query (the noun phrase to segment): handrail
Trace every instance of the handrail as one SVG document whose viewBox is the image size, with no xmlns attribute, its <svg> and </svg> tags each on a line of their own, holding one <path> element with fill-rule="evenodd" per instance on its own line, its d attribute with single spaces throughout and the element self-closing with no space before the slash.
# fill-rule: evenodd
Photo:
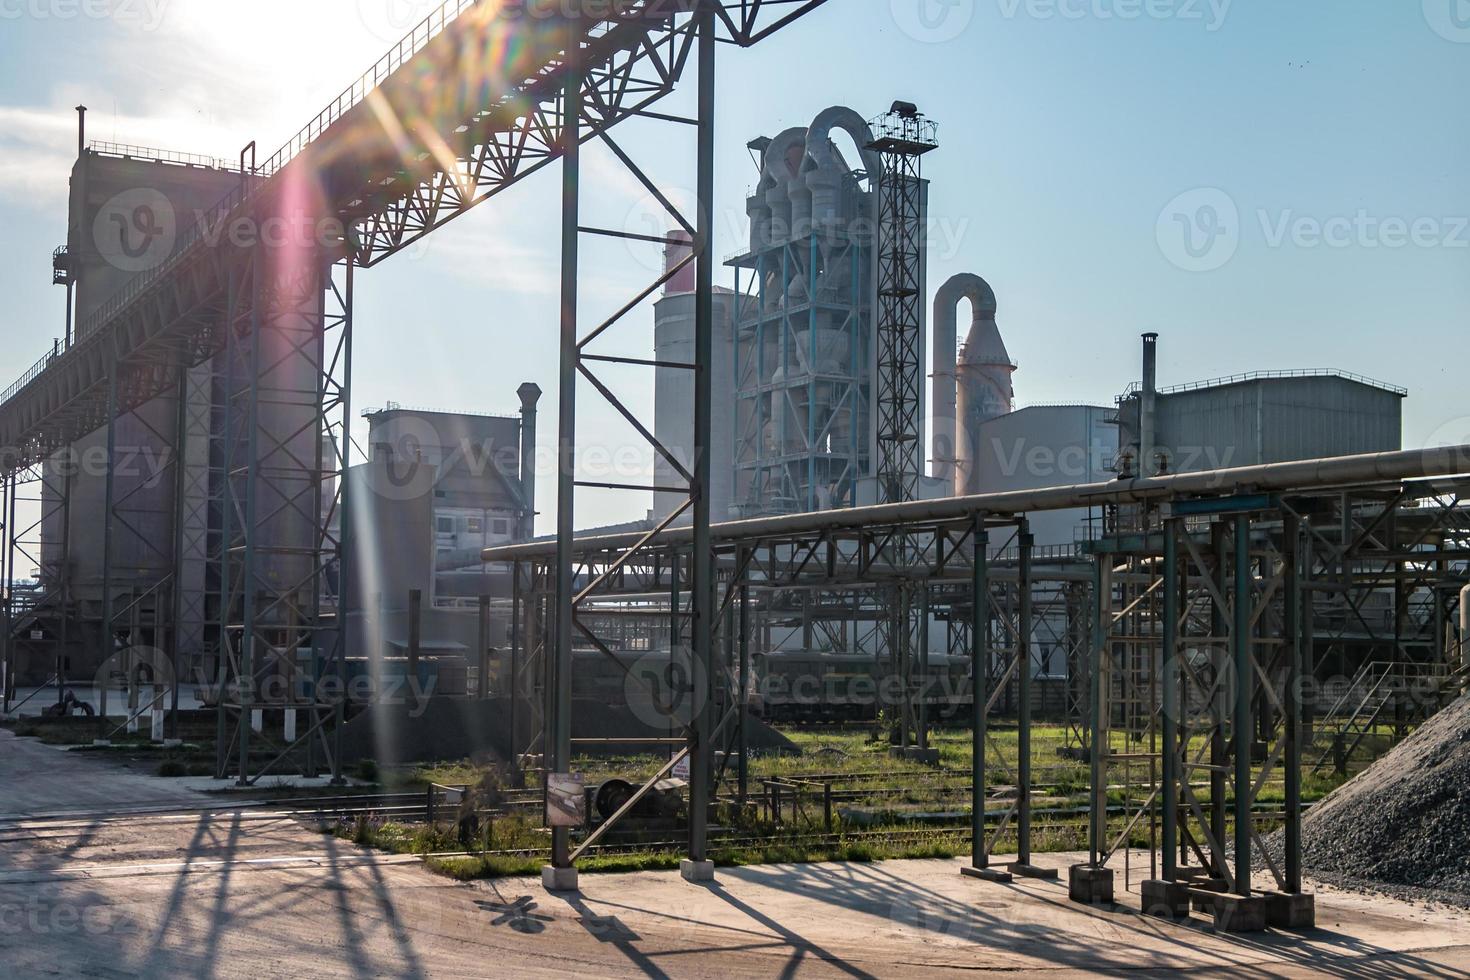
<svg viewBox="0 0 1470 980">
<path fill-rule="evenodd" d="M 126 158 L 145 159 L 155 162 L 163 162 L 233 171 L 237 168 L 225 159 L 178 151 L 101 141 L 89 141 L 88 149 L 99 154 Z"/>
<path fill-rule="evenodd" d="M 1300 378 L 1336 378 L 1355 382 L 1406 397 L 1410 394 L 1407 388 L 1353 373 L 1334 369 L 1278 369 L 1248 372 L 1201 381 L 1182 384 L 1158 389 L 1157 393 L 1163 395 L 1180 393 L 1233 384 L 1262 380 Z M 1140 382 L 1133 382 L 1115 400 L 1120 403 L 1143 390 Z"/>
<path fill-rule="evenodd" d="M 207 228 L 219 228 L 219 221 L 257 194 L 261 186 L 390 76 L 416 55 L 461 14 L 481 0 L 446 0 L 437 10 L 432 12 L 273 155 L 252 174 L 265 179 L 245 182 L 199 216 L 194 225 L 182 235 L 171 257 L 154 268 L 136 276 L 91 314 L 76 334 L 84 340 L 93 336 L 115 315 L 138 295 L 174 269 L 198 244 Z M 54 349 L 38 361 L 0 395 L 0 404 L 7 402 L 41 373 L 58 354 Z"/>
</svg>

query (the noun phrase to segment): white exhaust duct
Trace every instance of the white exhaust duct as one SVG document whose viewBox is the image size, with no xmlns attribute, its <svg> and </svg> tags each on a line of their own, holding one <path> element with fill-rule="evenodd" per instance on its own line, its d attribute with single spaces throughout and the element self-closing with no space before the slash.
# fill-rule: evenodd
<svg viewBox="0 0 1470 980">
<path fill-rule="evenodd" d="M 793 221 L 809 220 L 819 229 L 835 224 L 841 212 L 841 199 L 844 182 L 851 169 L 832 142 L 831 135 L 834 130 L 846 131 L 858 148 L 863 166 L 873 187 L 881 174 L 881 157 L 868 147 L 873 143 L 873 134 L 866 121 L 855 110 L 839 106 L 826 109 L 816 116 L 807 132 L 805 156 L 801 181 L 792 185 Z"/>
<path fill-rule="evenodd" d="M 950 483 L 956 495 L 978 492 L 978 424 L 1011 411 L 1014 397 L 1011 376 L 1015 370 L 995 323 L 998 305 L 994 291 L 985 280 L 974 274 L 959 274 L 942 285 L 936 295 L 934 313 L 933 375 L 934 383 L 932 476 Z M 973 314 L 962 351 L 957 351 L 958 305 L 968 300 Z"/>
</svg>

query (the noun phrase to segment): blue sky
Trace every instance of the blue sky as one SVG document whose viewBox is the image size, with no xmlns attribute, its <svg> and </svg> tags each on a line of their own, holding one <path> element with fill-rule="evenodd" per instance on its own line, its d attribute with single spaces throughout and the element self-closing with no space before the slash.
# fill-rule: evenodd
<svg viewBox="0 0 1470 980">
<path fill-rule="evenodd" d="M 1460 0 L 835 0 L 751 51 L 720 49 L 718 254 L 740 247 L 745 195 L 755 176 L 744 145 L 843 103 L 874 116 L 902 97 L 940 121 L 941 149 L 926 161 L 934 220 L 931 288 L 955 272 L 979 272 L 995 287 L 1021 403 L 1106 402 L 1136 376 L 1138 333 L 1162 332 L 1161 379 L 1167 384 L 1262 369 L 1339 368 L 1407 386 L 1405 445 L 1470 436 L 1464 349 L 1470 330 L 1470 3 Z M 0 386 L 29 366 L 62 330 L 62 291 L 50 285 L 49 252 L 65 238 L 65 192 L 75 139 L 72 105 L 88 104 L 90 137 L 233 158 L 249 139 L 277 147 L 384 50 L 417 6 L 413 0 L 0 0 L 0 286 L 7 297 Z M 520 381 L 535 380 L 551 393 L 555 376 L 556 175 L 547 171 L 359 279 L 355 401 L 511 413 Z M 652 251 L 592 240 L 584 246 L 583 295 L 587 319 L 617 306 L 648 277 Z M 630 181 L 594 153 L 583 203 L 588 222 L 643 229 L 644 210 Z M 682 134 L 639 122 L 618 137 L 668 187 L 692 185 L 692 147 L 678 144 Z M 580 524 L 641 517 L 646 498 L 604 493 L 587 496 Z M 614 450 L 637 439 L 606 413 L 586 417 L 581 439 Z M 624 354 L 649 352 L 652 314 L 638 311 L 613 342 Z M 651 384 L 633 374 L 612 376 L 632 403 L 651 413 Z M 545 401 L 545 439 L 554 428 L 554 399 Z"/>
</svg>

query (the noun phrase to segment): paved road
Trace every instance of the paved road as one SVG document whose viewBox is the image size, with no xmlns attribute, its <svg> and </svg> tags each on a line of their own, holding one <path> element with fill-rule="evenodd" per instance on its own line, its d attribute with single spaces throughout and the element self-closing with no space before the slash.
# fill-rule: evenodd
<svg viewBox="0 0 1470 980">
<path fill-rule="evenodd" d="M 1122 910 L 1094 911 L 1071 906 L 1055 882 L 992 887 L 959 877 L 957 861 L 900 862 L 722 870 L 716 887 L 691 887 L 669 873 L 584 877 L 581 896 L 551 897 L 533 880 L 462 884 L 431 874 L 413 858 L 370 854 L 277 812 L 215 812 L 0 821 L 0 976 L 163 977 L 544 977 L 574 974 L 604 977 L 821 977 L 972 976 L 977 969 L 1053 976 L 1134 970 L 1193 971 L 1205 975 L 1470 976 L 1470 915 L 1421 909 L 1344 894 L 1319 895 L 1319 931 L 1304 935 L 1215 936 L 1207 927 L 1159 923 Z M 89 794 L 129 792 L 141 776 L 103 770 L 69 753 L 41 754 L 0 741 L 1 774 L 19 757 L 47 760 L 53 771 L 29 788 L 28 806 L 52 811 L 73 798 L 46 800 L 38 787 L 90 780 Z"/>
<path fill-rule="evenodd" d="M 69 751 L 59 747 L 44 745 L 34 738 L 18 738 L 10 730 L 0 729 L 0 820 L 40 814 L 105 811 L 116 807 L 199 806 L 208 802 L 209 797 L 181 786 L 178 781 L 157 778 L 151 770 L 130 770 L 121 761 L 101 759 L 97 753 Z"/>
</svg>

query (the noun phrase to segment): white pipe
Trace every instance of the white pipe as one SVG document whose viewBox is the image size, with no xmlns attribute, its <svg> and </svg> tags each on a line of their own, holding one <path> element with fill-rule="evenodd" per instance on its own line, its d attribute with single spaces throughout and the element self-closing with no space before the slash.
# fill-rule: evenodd
<svg viewBox="0 0 1470 980">
<path fill-rule="evenodd" d="M 967 519 L 979 514 L 1003 516 L 1095 506 L 1168 500 L 1171 496 L 1222 495 L 1237 491 L 1254 493 L 1357 485 L 1450 476 L 1470 476 L 1470 445 L 1284 462 L 1139 479 L 1011 491 L 733 521 L 714 526 L 712 533 L 717 541 L 920 522 Z M 499 562 L 555 556 L 555 541 L 488 548 L 481 555 L 486 562 Z M 646 537 L 647 531 L 576 538 L 578 553 L 605 548 L 630 548 Z M 691 528 L 670 528 L 658 536 L 660 544 L 688 543 Z"/>
<path fill-rule="evenodd" d="M 792 184 L 793 221 L 807 220 L 820 224 L 831 221 L 837 213 L 846 168 L 840 165 L 831 137 L 833 130 L 839 129 L 848 133 L 856 145 L 871 186 L 875 187 L 881 174 L 881 156 L 871 148 L 873 134 L 866 121 L 855 110 L 845 107 L 835 106 L 824 110 L 816 116 L 807 132 L 802 184 Z"/>
<path fill-rule="evenodd" d="M 956 412 L 957 398 L 957 380 L 956 376 L 958 341 L 957 326 L 959 302 L 969 300 L 972 311 L 972 323 L 996 315 L 997 303 L 993 289 L 979 275 L 959 274 L 944 283 L 937 292 L 934 305 L 933 378 L 933 426 L 931 475 L 952 487 L 952 494 L 959 495 L 964 489 L 957 481 L 958 433 Z"/>
</svg>

